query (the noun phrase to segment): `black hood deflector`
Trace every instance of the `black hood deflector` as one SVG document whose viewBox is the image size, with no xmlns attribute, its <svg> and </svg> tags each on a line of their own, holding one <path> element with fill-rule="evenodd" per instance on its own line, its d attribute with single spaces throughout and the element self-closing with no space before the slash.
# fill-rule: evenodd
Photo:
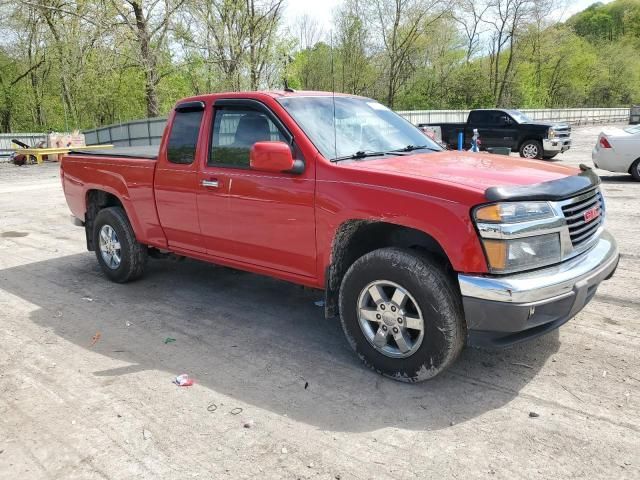
<svg viewBox="0 0 640 480">
<path fill-rule="evenodd" d="M 577 175 L 567 177 L 555 180 L 535 184 L 527 185 L 504 186 L 490 187 L 485 191 L 485 195 L 488 201 L 519 201 L 542 200 L 556 201 L 572 197 L 589 190 L 600 184 L 600 178 L 592 169 L 584 165 L 579 165 L 582 171 Z"/>
</svg>

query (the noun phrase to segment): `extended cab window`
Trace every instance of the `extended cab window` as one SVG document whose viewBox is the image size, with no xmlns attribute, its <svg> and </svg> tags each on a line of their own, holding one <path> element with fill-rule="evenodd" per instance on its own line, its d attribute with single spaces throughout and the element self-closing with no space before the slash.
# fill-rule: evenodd
<svg viewBox="0 0 640 480">
<path fill-rule="evenodd" d="M 203 115 L 202 109 L 196 111 L 176 111 L 168 143 L 167 152 L 168 159 L 171 163 L 182 164 L 190 164 L 194 162 L 200 127 Z"/>
<path fill-rule="evenodd" d="M 239 167 L 249 167 L 249 152 L 254 143 L 261 141 L 287 141 L 279 129 L 268 117 L 265 113 L 247 108 L 226 107 L 216 110 L 213 129 L 211 152 L 209 159 L 209 165 L 217 165 Z"/>
</svg>

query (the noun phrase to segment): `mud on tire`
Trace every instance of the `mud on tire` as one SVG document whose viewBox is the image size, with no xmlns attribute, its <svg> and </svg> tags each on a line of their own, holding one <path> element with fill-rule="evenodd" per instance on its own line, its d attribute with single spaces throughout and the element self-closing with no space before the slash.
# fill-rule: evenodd
<svg viewBox="0 0 640 480">
<path fill-rule="evenodd" d="M 466 341 L 466 328 L 460 296 L 451 279 L 439 265 L 428 257 L 408 249 L 392 248 L 382 248 L 364 255 L 351 266 L 345 275 L 340 289 L 339 298 L 341 323 L 348 342 L 365 364 L 379 373 L 397 380 L 407 382 L 423 381 L 434 377 L 453 363 L 459 355 Z M 418 347 L 407 356 L 400 358 L 389 356 L 373 345 L 360 321 L 362 294 L 372 282 L 382 281 L 402 287 L 415 301 L 423 319 L 423 335 Z M 373 321 L 374 330 L 377 324 Z"/>
</svg>

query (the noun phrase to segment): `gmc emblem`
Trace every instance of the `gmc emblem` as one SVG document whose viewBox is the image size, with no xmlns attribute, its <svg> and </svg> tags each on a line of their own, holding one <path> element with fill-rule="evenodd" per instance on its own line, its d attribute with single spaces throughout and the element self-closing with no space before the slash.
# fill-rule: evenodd
<svg viewBox="0 0 640 480">
<path fill-rule="evenodd" d="M 587 223 L 599 217 L 600 213 L 599 207 L 596 206 L 589 209 L 584 212 L 584 219 L 585 223 Z"/>
</svg>

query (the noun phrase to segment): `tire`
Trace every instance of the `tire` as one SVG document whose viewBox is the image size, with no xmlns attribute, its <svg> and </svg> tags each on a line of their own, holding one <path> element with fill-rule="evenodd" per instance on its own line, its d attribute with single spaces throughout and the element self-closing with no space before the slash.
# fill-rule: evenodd
<svg viewBox="0 0 640 480">
<path fill-rule="evenodd" d="M 147 247 L 137 242 L 134 232 L 124 210 L 119 207 L 109 207 L 99 211 L 94 221 L 93 242 L 97 259 L 105 275 L 111 280 L 118 283 L 125 283 L 136 279 L 142 276 L 147 260 Z"/>
<path fill-rule="evenodd" d="M 459 293 L 445 272 L 427 257 L 413 251 L 397 248 L 383 248 L 366 254 L 354 262 L 345 275 L 340 288 L 339 298 L 341 323 L 348 342 L 365 364 L 382 375 L 404 382 L 417 382 L 433 378 L 453 363 L 461 352 L 466 340 L 466 327 Z M 383 300 L 375 302 L 371 291 L 382 292 Z M 404 303 L 396 301 L 406 292 Z M 417 328 L 422 318 L 422 330 Z M 395 339 L 402 340 L 399 344 Z"/>
<path fill-rule="evenodd" d="M 521 157 L 525 158 L 536 159 L 542 159 L 543 154 L 543 150 L 542 143 L 536 140 L 525 140 L 520 147 L 519 152 Z"/>
<path fill-rule="evenodd" d="M 543 159 L 546 160 L 550 160 L 556 157 L 557 155 L 558 154 L 555 154 L 551 155 L 543 155 Z"/>
<path fill-rule="evenodd" d="M 640 158 L 636 160 L 635 161 L 630 168 L 629 172 L 636 181 L 640 181 Z"/>
</svg>

